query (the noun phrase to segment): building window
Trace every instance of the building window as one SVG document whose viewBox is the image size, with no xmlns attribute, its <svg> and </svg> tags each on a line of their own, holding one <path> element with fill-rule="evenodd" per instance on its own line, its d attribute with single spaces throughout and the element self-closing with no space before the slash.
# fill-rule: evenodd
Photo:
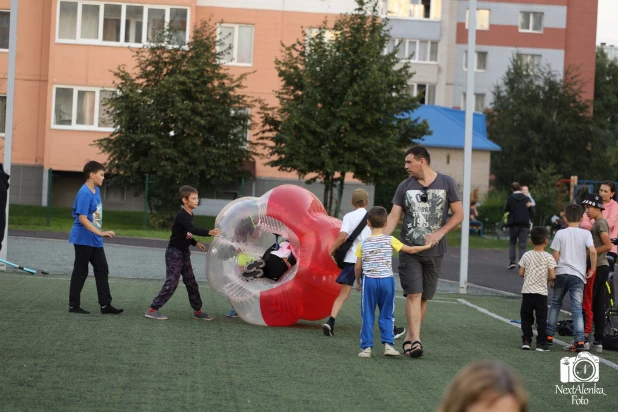
<svg viewBox="0 0 618 412">
<path fill-rule="evenodd" d="M 475 71 L 479 72 L 483 72 L 487 70 L 487 64 L 488 52 L 475 52 Z M 463 65 L 464 71 L 467 71 L 467 67 L 468 55 L 466 50 L 464 53 Z"/>
<path fill-rule="evenodd" d="M 84 1 L 60 1 L 58 10 L 57 41 L 62 42 L 113 45 L 142 45 L 145 41 L 150 42 L 154 41 L 157 33 L 168 27 L 172 36 L 170 43 L 174 45 L 182 45 L 188 41 L 188 29 L 187 25 L 189 9 L 167 6 L 160 6 L 138 5 Z"/>
<path fill-rule="evenodd" d="M 441 9 L 441 0 L 380 0 L 379 6 L 380 8 L 380 15 L 388 17 L 409 18 L 440 19 Z"/>
<path fill-rule="evenodd" d="M 541 65 L 542 56 L 541 55 L 529 54 L 521 54 L 517 53 L 517 58 L 526 66 L 530 69 L 535 70 Z"/>
<path fill-rule="evenodd" d="M 6 126 L 6 108 L 7 98 L 5 95 L 1 95 L 3 96 L 0 96 L 0 135 L 4 135 L 5 134 Z"/>
<path fill-rule="evenodd" d="M 10 11 L 0 11 L 0 50 L 8 50 L 9 46 L 10 19 Z"/>
<path fill-rule="evenodd" d="M 117 203 L 126 203 L 126 191 L 127 193 L 126 187 L 110 183 L 107 179 L 104 182 L 104 200 L 108 202 Z"/>
<path fill-rule="evenodd" d="M 94 130 L 109 131 L 113 130 L 113 120 L 109 113 L 109 109 L 107 105 L 107 99 L 111 97 L 116 91 L 107 89 L 89 88 L 85 87 L 55 86 L 54 99 L 53 127 L 63 129 Z"/>
<path fill-rule="evenodd" d="M 425 41 L 405 39 L 390 39 L 387 45 L 387 52 L 391 52 L 397 48 L 397 57 L 402 60 L 407 60 L 413 62 L 438 62 L 438 42 Z"/>
<path fill-rule="evenodd" d="M 253 25 L 225 24 L 219 24 L 218 36 L 219 38 L 219 43 L 217 47 L 219 53 L 222 53 L 222 59 L 223 64 L 248 66 L 252 66 L 252 60 L 254 29 Z"/>
<path fill-rule="evenodd" d="M 524 32 L 528 32 L 543 33 L 543 23 L 544 13 L 536 12 L 520 12 L 519 25 L 519 31 Z"/>
<path fill-rule="evenodd" d="M 476 30 L 490 30 L 490 9 L 477 9 L 476 18 Z M 467 30 L 469 23 L 469 8 L 466 12 L 466 18 L 465 27 Z"/>
<path fill-rule="evenodd" d="M 482 112 L 486 109 L 485 103 L 485 99 L 486 95 L 484 94 L 478 94 L 474 94 L 475 99 L 474 104 L 474 111 L 477 112 Z M 465 110 L 466 106 L 466 93 L 462 93 L 462 110 Z"/>
<path fill-rule="evenodd" d="M 436 93 L 436 84 L 409 84 L 408 87 L 410 95 L 415 97 L 419 97 L 419 103 L 424 104 L 435 105 Z"/>
</svg>

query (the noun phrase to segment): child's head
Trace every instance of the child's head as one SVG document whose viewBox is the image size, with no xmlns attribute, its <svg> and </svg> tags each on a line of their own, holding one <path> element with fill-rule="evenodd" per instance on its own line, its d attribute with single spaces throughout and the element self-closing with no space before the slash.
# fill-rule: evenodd
<svg viewBox="0 0 618 412">
<path fill-rule="evenodd" d="M 387 212 L 385 208 L 380 206 L 376 206 L 371 208 L 368 212 L 367 217 L 369 224 L 371 228 L 382 228 L 386 225 L 387 217 Z"/>
<path fill-rule="evenodd" d="M 83 170 L 83 174 L 86 181 L 91 180 L 98 186 L 101 186 L 103 182 L 105 169 L 101 163 L 94 161 L 90 161 L 85 164 Z"/>
<path fill-rule="evenodd" d="M 530 232 L 530 235 L 532 244 L 539 246 L 546 245 L 548 240 L 549 234 L 546 228 L 545 227 L 537 226 L 538 227 L 533 227 Z"/>
<path fill-rule="evenodd" d="M 582 220 L 584 211 L 582 207 L 577 204 L 570 204 L 565 207 L 564 212 L 565 218 L 568 223 L 578 223 Z"/>
<path fill-rule="evenodd" d="M 357 208 L 359 207 L 363 207 L 367 206 L 368 202 L 369 195 L 367 191 L 363 189 L 359 188 L 356 188 L 352 193 L 352 202 L 353 206 Z"/>
<path fill-rule="evenodd" d="M 187 185 L 183 185 L 179 190 L 181 203 L 185 206 L 187 206 L 193 209 L 199 205 L 198 193 L 197 189 Z"/>
<path fill-rule="evenodd" d="M 603 216 L 602 215 L 601 211 L 604 210 L 603 200 L 600 195 L 590 193 L 585 198 L 582 202 L 585 208 L 585 211 L 589 218 L 594 219 L 598 218 L 599 215 Z"/>
</svg>

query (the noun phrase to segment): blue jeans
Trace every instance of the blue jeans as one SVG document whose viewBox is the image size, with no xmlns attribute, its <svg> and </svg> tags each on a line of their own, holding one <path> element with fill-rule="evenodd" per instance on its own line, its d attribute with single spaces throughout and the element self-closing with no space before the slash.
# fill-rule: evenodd
<svg viewBox="0 0 618 412">
<path fill-rule="evenodd" d="M 584 342 L 584 322 L 582 308 L 583 292 L 585 284 L 580 278 L 574 275 L 565 275 L 557 275 L 554 284 L 554 291 L 549 311 L 549 316 L 547 324 L 547 336 L 554 336 L 556 330 L 556 326 L 560 310 L 562 306 L 563 299 L 567 292 L 569 293 L 574 331 L 574 342 Z"/>
</svg>

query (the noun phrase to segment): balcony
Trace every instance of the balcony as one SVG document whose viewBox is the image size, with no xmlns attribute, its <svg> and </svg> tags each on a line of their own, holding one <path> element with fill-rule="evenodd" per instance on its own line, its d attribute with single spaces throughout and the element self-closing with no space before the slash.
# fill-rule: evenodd
<svg viewBox="0 0 618 412">
<path fill-rule="evenodd" d="M 380 15 L 388 18 L 401 19 L 417 19 L 440 20 L 441 16 L 441 12 L 442 0 L 380 0 Z"/>
</svg>

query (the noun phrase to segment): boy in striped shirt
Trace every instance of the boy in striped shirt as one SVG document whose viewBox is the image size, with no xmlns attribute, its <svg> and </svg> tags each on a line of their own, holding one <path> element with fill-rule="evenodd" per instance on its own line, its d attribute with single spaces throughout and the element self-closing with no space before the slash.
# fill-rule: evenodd
<svg viewBox="0 0 618 412">
<path fill-rule="evenodd" d="M 382 234 L 387 220 L 387 212 L 385 208 L 377 206 L 369 210 L 367 217 L 371 235 L 364 241 L 357 246 L 356 252 L 357 260 L 355 266 L 355 271 L 357 290 L 361 291 L 361 314 L 362 318 L 361 337 L 361 351 L 358 356 L 362 358 L 371 358 L 373 343 L 373 331 L 376 305 L 380 312 L 378 321 L 380 329 L 381 341 L 385 346 L 384 356 L 399 356 L 399 352 L 393 348 L 394 334 L 395 283 L 392 268 L 392 249 L 412 254 L 432 248 L 432 244 L 421 246 L 411 246 L 403 245 L 397 238 Z M 361 283 L 361 271 L 364 279 Z"/>
</svg>

